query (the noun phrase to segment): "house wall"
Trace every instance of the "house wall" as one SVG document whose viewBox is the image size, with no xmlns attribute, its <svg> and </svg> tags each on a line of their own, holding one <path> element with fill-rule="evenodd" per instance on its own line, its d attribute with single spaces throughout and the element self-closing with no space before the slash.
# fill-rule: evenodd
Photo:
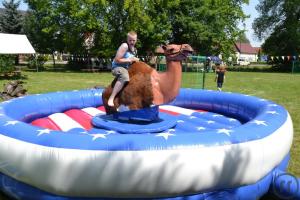
<svg viewBox="0 0 300 200">
<path fill-rule="evenodd" d="M 242 58 L 244 58 L 248 61 L 252 62 L 256 62 L 258 58 L 257 55 L 258 54 L 243 54 L 245 53 L 240 54 L 239 52 L 236 52 L 236 57 L 237 59 Z"/>
</svg>

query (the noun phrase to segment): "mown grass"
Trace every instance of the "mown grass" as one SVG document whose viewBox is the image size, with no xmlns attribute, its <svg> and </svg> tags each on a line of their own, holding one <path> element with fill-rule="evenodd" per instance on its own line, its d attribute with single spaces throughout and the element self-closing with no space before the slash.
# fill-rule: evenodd
<svg viewBox="0 0 300 200">
<path fill-rule="evenodd" d="M 276 103 L 283 105 L 289 112 L 292 118 L 294 126 L 294 138 L 291 150 L 291 158 L 288 171 L 296 176 L 300 177 L 300 94 L 300 74 L 276 73 L 250 72 L 227 72 L 223 90 L 227 91 L 252 95 L 274 101 Z M 29 94 L 44 93 L 58 91 L 80 89 L 91 88 L 95 86 L 107 86 L 113 78 L 110 72 L 91 73 L 61 72 L 21 72 L 25 78 L 21 79 L 25 82 L 24 86 L 28 91 Z M 202 87 L 202 74 L 185 73 L 183 76 L 183 80 L 182 85 L 185 87 Z M 216 90 L 216 84 L 214 81 L 215 74 L 211 73 L 206 74 L 205 88 L 207 89 Z M 9 81 L 3 78 L 0 82 L 2 85 Z M 9 199 L 4 196 L 0 196 L 0 199 Z M 269 148 L 277 148 L 275 146 Z"/>
</svg>

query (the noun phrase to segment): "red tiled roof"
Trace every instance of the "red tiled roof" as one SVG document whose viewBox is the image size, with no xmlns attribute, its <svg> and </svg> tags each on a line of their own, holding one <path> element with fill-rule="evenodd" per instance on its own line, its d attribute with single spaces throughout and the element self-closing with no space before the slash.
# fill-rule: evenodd
<svg viewBox="0 0 300 200">
<path fill-rule="evenodd" d="M 239 42 L 235 43 L 236 52 L 237 51 L 241 53 L 248 54 L 257 54 L 257 49 L 253 47 L 252 47 L 250 43 L 240 43 Z"/>
</svg>

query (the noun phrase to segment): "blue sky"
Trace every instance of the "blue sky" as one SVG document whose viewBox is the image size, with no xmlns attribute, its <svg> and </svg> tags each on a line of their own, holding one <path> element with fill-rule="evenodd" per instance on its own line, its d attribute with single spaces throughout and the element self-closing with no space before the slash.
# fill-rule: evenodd
<svg viewBox="0 0 300 200">
<path fill-rule="evenodd" d="M 258 17 L 258 13 L 255 8 L 255 6 L 260 2 L 257 0 L 249 0 L 249 5 L 245 5 L 243 6 L 243 10 L 246 15 L 250 15 L 250 18 L 245 21 L 245 25 L 246 33 L 247 38 L 250 40 L 251 45 L 255 47 L 259 47 L 262 43 L 262 41 L 258 41 L 258 40 L 259 39 L 255 38 L 254 33 L 252 28 L 252 24 L 255 18 Z"/>
<path fill-rule="evenodd" d="M 252 46 L 257 47 L 261 45 L 262 43 L 262 41 L 257 41 L 259 40 L 255 38 L 254 33 L 252 27 L 252 23 L 253 21 L 258 15 L 257 11 L 255 10 L 255 6 L 259 3 L 258 0 L 249 0 L 249 5 L 245 5 L 243 6 L 243 10 L 245 14 L 250 15 L 250 18 L 245 21 L 245 25 L 246 33 L 247 38 L 249 39 Z M 19 8 L 22 10 L 26 10 L 27 8 L 27 4 L 23 3 L 23 1 L 22 0 Z M 0 7 L 4 7 L 2 5 L 2 2 L 5 0 L 0 0 Z M 243 28 L 243 26 L 240 27 Z"/>
</svg>

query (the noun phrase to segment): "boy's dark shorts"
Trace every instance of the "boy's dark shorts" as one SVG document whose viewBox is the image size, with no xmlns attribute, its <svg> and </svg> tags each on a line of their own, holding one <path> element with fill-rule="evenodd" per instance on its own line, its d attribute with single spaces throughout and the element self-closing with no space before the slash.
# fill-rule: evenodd
<svg viewBox="0 0 300 200">
<path fill-rule="evenodd" d="M 131 79 L 129 79 L 129 74 L 127 69 L 123 67 L 116 67 L 112 69 L 112 74 L 117 77 L 120 82 L 125 83 L 123 82 L 127 82 Z"/>
</svg>

